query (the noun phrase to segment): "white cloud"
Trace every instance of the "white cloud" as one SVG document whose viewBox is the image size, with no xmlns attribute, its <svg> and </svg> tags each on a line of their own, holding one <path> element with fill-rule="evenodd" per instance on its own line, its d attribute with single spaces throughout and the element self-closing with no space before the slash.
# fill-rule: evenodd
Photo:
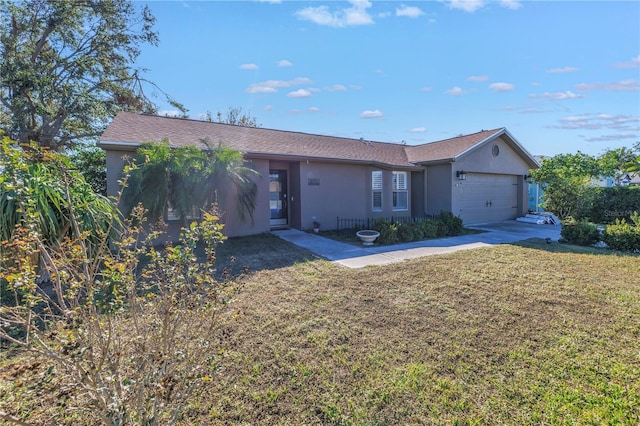
<svg viewBox="0 0 640 426">
<path fill-rule="evenodd" d="M 310 112 L 315 113 L 320 111 L 321 110 L 317 107 L 309 107 L 308 110 Z"/>
<path fill-rule="evenodd" d="M 547 72 L 550 73 L 568 73 L 575 72 L 579 70 L 580 69 L 576 67 L 567 66 L 560 68 L 553 68 L 548 70 Z"/>
<path fill-rule="evenodd" d="M 311 97 L 312 95 L 311 91 L 304 89 L 298 89 L 298 90 L 291 92 L 287 94 L 288 97 L 297 98 L 304 98 Z"/>
<path fill-rule="evenodd" d="M 367 110 L 363 111 L 360 115 L 360 118 L 367 119 L 376 119 L 381 118 L 384 116 L 382 112 L 376 109 L 377 110 Z"/>
<path fill-rule="evenodd" d="M 424 14 L 424 13 L 420 8 L 413 6 L 407 6 L 403 4 L 401 7 L 396 9 L 396 16 L 402 16 L 412 18 L 416 18 Z"/>
<path fill-rule="evenodd" d="M 624 115 L 614 115 L 601 113 L 597 114 L 591 113 L 581 115 L 565 117 L 559 120 L 560 124 L 551 127 L 562 129 L 571 129 L 569 130 L 580 129 L 594 130 L 603 129 L 612 129 L 620 131 L 640 131 L 640 116 Z"/>
<path fill-rule="evenodd" d="M 522 5 L 520 1 L 514 0 L 500 0 L 500 5 L 505 8 L 512 10 L 516 10 L 522 7 Z"/>
<path fill-rule="evenodd" d="M 264 111 L 272 111 L 273 109 L 273 105 L 267 105 L 261 109 Z"/>
<path fill-rule="evenodd" d="M 180 111 L 176 110 L 162 110 L 157 113 L 159 116 L 170 117 L 178 117 L 182 116 L 182 113 Z"/>
<path fill-rule="evenodd" d="M 630 133 L 623 134 L 617 133 L 619 134 L 604 135 L 596 137 L 585 138 L 585 141 L 592 142 L 607 142 L 618 141 L 622 139 L 636 139 L 639 135 Z"/>
<path fill-rule="evenodd" d="M 359 85 L 350 85 L 349 87 L 354 90 L 362 90 L 363 88 L 363 86 Z"/>
<path fill-rule="evenodd" d="M 438 0 L 438 1 L 447 3 L 449 8 L 454 9 L 462 10 L 467 12 L 472 13 L 479 9 L 480 9 L 491 3 L 491 2 L 483 0 Z M 498 3 L 501 7 L 506 8 L 511 10 L 515 10 L 520 9 L 522 5 L 521 1 L 515 0 L 500 0 Z"/>
<path fill-rule="evenodd" d="M 478 82 L 487 81 L 489 77 L 486 75 L 479 75 L 475 76 L 469 76 L 467 79 L 467 81 Z"/>
<path fill-rule="evenodd" d="M 293 65 L 293 63 L 287 60 L 281 60 L 277 62 L 278 67 L 289 67 Z"/>
<path fill-rule="evenodd" d="M 348 0 L 352 7 L 339 9 L 335 12 L 331 12 L 327 6 L 307 7 L 294 12 L 298 19 L 311 21 L 319 25 L 323 25 L 340 28 L 350 26 L 367 25 L 375 23 L 366 10 L 372 6 L 371 2 L 367 0 Z"/>
<path fill-rule="evenodd" d="M 623 62 L 614 63 L 612 66 L 615 68 L 640 68 L 640 55 L 636 56 L 638 57 L 633 58 L 629 61 Z"/>
<path fill-rule="evenodd" d="M 414 133 L 423 133 L 427 131 L 428 130 L 424 127 L 417 127 L 410 129 L 409 132 Z"/>
<path fill-rule="evenodd" d="M 245 91 L 248 93 L 275 93 L 281 88 L 285 88 L 294 86 L 299 85 L 311 84 L 312 80 L 305 78 L 297 78 L 292 80 L 287 81 L 279 80 L 271 80 L 250 85 Z"/>
<path fill-rule="evenodd" d="M 585 96 L 578 94 L 574 93 L 570 91 L 563 92 L 558 92 L 552 93 L 546 92 L 542 94 L 532 94 L 528 97 L 533 99 L 537 98 L 545 98 L 554 100 L 558 100 L 575 99 L 582 98 Z"/>
<path fill-rule="evenodd" d="M 247 63 L 249 64 L 242 64 L 240 65 L 240 69 L 249 70 L 254 70 L 258 69 L 258 67 L 257 65 L 252 63 Z"/>
<path fill-rule="evenodd" d="M 335 85 L 328 87 L 330 86 L 325 87 L 325 90 L 330 91 L 346 91 L 347 89 L 344 85 L 340 84 L 333 84 Z"/>
<path fill-rule="evenodd" d="M 448 3 L 449 8 L 454 9 L 462 10 L 467 12 L 472 13 L 481 8 L 485 6 L 485 1 L 481 0 L 450 0 Z"/>
<path fill-rule="evenodd" d="M 457 86 L 454 87 L 446 91 L 447 94 L 454 96 L 459 96 L 468 93 L 461 88 Z"/>
<path fill-rule="evenodd" d="M 584 83 L 576 85 L 575 89 L 579 91 L 604 90 L 605 91 L 640 91 L 640 86 L 637 80 L 633 79 L 629 79 L 618 82 L 606 83 L 596 83 L 588 84 Z"/>
<path fill-rule="evenodd" d="M 515 89 L 515 85 L 510 83 L 502 82 L 496 82 L 498 83 L 493 83 L 489 85 L 489 89 L 499 92 L 506 92 L 511 91 Z"/>
<path fill-rule="evenodd" d="M 425 86 L 420 89 L 420 90 L 424 92 L 430 92 L 434 89 L 433 88 L 429 86 Z"/>
<path fill-rule="evenodd" d="M 278 4 L 282 3 L 282 0 L 256 0 L 261 3 Z"/>
</svg>

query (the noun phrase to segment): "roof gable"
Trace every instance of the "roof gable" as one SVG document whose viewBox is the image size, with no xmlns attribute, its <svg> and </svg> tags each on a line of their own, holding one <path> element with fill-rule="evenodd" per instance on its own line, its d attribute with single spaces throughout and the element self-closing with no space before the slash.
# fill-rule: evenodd
<svg viewBox="0 0 640 426">
<path fill-rule="evenodd" d="M 453 161 L 458 157 L 484 141 L 491 139 L 497 136 L 503 129 L 496 129 L 492 130 L 485 130 L 469 135 L 464 135 L 444 140 L 424 144 L 420 145 L 407 147 L 409 161 L 416 163 L 423 163 L 436 162 Z"/>
</svg>

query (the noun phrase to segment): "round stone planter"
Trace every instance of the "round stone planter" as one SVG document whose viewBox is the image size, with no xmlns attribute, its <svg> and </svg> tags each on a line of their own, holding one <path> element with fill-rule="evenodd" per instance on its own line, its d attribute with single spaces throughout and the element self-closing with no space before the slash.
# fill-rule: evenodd
<svg viewBox="0 0 640 426">
<path fill-rule="evenodd" d="M 356 231 L 356 236 L 361 240 L 363 245 L 368 246 L 369 246 L 373 245 L 373 241 L 380 236 L 380 233 L 376 231 L 372 230 L 361 230 L 357 232 Z"/>
</svg>

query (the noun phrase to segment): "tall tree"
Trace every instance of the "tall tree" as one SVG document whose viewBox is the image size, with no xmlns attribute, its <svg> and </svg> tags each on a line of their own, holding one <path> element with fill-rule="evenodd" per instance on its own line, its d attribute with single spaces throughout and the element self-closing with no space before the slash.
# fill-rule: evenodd
<svg viewBox="0 0 640 426">
<path fill-rule="evenodd" d="M 91 186 L 96 193 L 106 196 L 107 194 L 106 154 L 104 150 L 93 145 L 89 146 L 82 145 L 70 153 L 69 157 L 71 164 L 77 171 L 83 175 L 85 179 Z"/>
<path fill-rule="evenodd" d="M 631 172 L 640 172 L 640 141 L 639 141 L 634 145 L 633 150 L 634 156 L 625 166 L 626 171 Z"/>
<path fill-rule="evenodd" d="M 229 107 L 225 116 L 221 111 L 217 112 L 215 121 L 219 123 L 250 127 L 261 127 L 256 118 L 251 115 L 251 112 L 244 113 L 241 107 Z M 214 122 L 214 116 L 208 111 L 205 116 L 204 119 L 209 122 Z"/>
<path fill-rule="evenodd" d="M 599 156 L 597 160 L 601 175 L 613 178 L 616 185 L 620 185 L 620 180 L 628 170 L 630 165 L 636 160 L 637 154 L 630 148 L 623 147 L 616 149 L 609 149 Z"/>
<path fill-rule="evenodd" d="M 156 109 L 145 92 L 143 87 L 155 86 L 141 75 L 143 71 L 133 66 L 144 44 L 157 45 L 157 34 L 152 29 L 155 19 L 147 7 L 141 9 L 128 0 L 26 0 L 19 2 L 0 0 L 0 53 L 2 57 L 0 64 L 0 128 L 11 138 L 19 142 L 34 141 L 41 146 L 59 150 L 83 138 L 99 135 L 109 119 L 122 109 L 150 112 Z M 176 107 L 184 111 L 184 107 L 160 91 Z"/>
<path fill-rule="evenodd" d="M 590 188 L 590 179 L 599 176 L 601 172 L 597 159 L 587 154 L 579 152 L 575 154 L 559 154 L 553 157 L 546 159 L 542 162 L 541 168 L 530 171 L 534 181 L 540 185 L 544 191 L 543 198 L 543 207 L 547 210 L 555 213 L 562 219 L 573 217 L 579 219 L 586 215 L 592 204 L 594 195 Z"/>
</svg>

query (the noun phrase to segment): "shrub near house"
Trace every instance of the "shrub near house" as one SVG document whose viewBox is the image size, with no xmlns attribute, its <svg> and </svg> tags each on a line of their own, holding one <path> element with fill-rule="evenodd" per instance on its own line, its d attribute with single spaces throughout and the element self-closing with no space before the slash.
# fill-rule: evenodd
<svg viewBox="0 0 640 426">
<path fill-rule="evenodd" d="M 561 235 L 568 243 L 585 246 L 592 246 L 596 244 L 600 241 L 604 242 L 609 249 L 614 250 L 628 252 L 640 252 L 640 214 L 636 211 L 632 213 L 629 222 L 624 219 L 617 219 L 615 223 L 607 225 L 601 234 L 596 225 L 587 221 L 578 221 L 571 219 L 563 222 L 563 226 Z"/>
<path fill-rule="evenodd" d="M 608 225 L 605 229 L 602 238 L 603 242 L 610 248 L 614 250 L 634 252 L 640 252 L 640 215 L 637 211 L 632 214 L 630 223 L 623 219 L 621 220 L 616 220 L 616 224 Z"/>
<path fill-rule="evenodd" d="M 376 221 L 372 227 L 376 231 L 380 232 L 380 237 L 376 240 L 376 244 L 387 245 L 404 242 L 419 241 L 417 240 L 436 238 L 459 235 L 463 230 L 463 220 L 449 212 L 441 212 L 437 218 L 425 221 L 401 223 L 395 223 L 387 219 Z"/>
</svg>

